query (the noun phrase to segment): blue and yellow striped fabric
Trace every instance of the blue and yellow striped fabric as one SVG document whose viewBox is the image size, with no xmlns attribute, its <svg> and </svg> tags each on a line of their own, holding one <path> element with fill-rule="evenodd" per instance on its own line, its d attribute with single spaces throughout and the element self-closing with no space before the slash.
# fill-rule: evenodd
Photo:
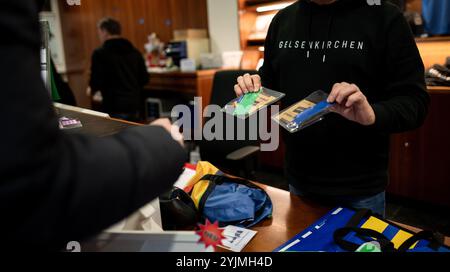
<svg viewBox="0 0 450 272">
<path fill-rule="evenodd" d="M 273 251 L 280 252 L 309 252 L 313 251 L 332 252 L 345 252 L 335 243 L 333 235 L 336 230 L 346 226 L 350 219 L 355 215 L 356 211 L 349 209 L 340 207 L 332 210 L 326 215 L 305 230 L 294 237 Z M 382 234 L 393 243 L 396 249 L 412 236 L 413 234 L 385 221 L 373 216 L 362 219 L 358 226 L 360 228 L 371 229 Z M 426 240 L 421 240 L 411 246 L 409 252 L 434 252 L 428 246 L 430 242 Z M 359 236 L 354 233 L 350 233 L 344 237 L 345 240 L 359 245 L 376 240 L 371 238 L 364 238 Z M 446 252 L 450 252 L 447 247 L 441 247 L 438 251 Z"/>
</svg>

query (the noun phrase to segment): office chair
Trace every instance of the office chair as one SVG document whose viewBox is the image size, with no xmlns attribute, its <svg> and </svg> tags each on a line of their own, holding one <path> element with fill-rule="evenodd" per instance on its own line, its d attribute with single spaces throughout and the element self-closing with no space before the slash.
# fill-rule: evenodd
<svg viewBox="0 0 450 272">
<path fill-rule="evenodd" d="M 259 141 L 244 140 L 219 140 L 209 141 L 203 140 L 198 143 L 200 150 L 200 155 L 202 160 L 210 162 L 215 165 L 220 169 L 235 175 L 250 179 L 254 178 L 254 173 L 258 163 Z M 216 73 L 214 77 L 210 104 L 217 105 L 221 107 L 236 97 L 234 91 L 234 86 L 238 77 L 247 73 L 256 74 L 256 70 L 231 70 L 227 71 L 220 71 Z M 234 125 L 238 122 L 246 122 L 246 135 L 249 135 L 248 130 L 248 119 L 244 120 L 234 117 Z M 227 120 L 225 113 L 222 113 L 224 122 L 223 124 L 225 129 Z M 226 133 L 224 128 L 223 135 L 223 139 L 226 139 Z M 211 118 L 206 118 L 204 122 L 208 122 Z M 236 139 L 236 130 L 234 133 Z"/>
<path fill-rule="evenodd" d="M 171 112 L 165 111 L 164 111 L 163 107 L 163 103 L 161 99 L 157 98 L 150 98 L 152 97 L 145 99 L 145 116 L 147 121 L 150 120 L 154 120 L 160 118 L 170 118 L 171 114 Z"/>
</svg>

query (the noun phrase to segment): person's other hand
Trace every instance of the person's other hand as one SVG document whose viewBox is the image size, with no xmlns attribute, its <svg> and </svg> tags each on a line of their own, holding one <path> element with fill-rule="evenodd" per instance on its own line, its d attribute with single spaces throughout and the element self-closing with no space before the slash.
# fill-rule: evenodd
<svg viewBox="0 0 450 272">
<path fill-rule="evenodd" d="M 336 83 L 333 88 L 326 102 L 335 103 L 331 109 L 332 111 L 337 113 L 341 115 L 347 119 L 358 123 L 366 126 L 373 125 L 375 122 L 376 117 L 374 111 L 372 107 L 368 102 L 367 98 L 355 84 L 350 84 L 346 82 Z"/>
<path fill-rule="evenodd" d="M 244 75 L 237 78 L 237 83 L 234 87 L 235 92 L 238 97 L 245 94 L 245 93 L 252 92 L 258 92 L 261 87 L 261 79 L 259 75 L 255 74 L 256 75 L 251 75 L 247 73 L 247 74 Z"/>
<path fill-rule="evenodd" d="M 184 147 L 184 141 L 183 136 L 180 132 L 180 128 L 177 126 L 172 124 L 168 118 L 162 118 L 154 121 L 149 125 L 154 126 L 159 126 L 164 128 L 173 138 L 176 141 L 182 146 Z"/>
</svg>

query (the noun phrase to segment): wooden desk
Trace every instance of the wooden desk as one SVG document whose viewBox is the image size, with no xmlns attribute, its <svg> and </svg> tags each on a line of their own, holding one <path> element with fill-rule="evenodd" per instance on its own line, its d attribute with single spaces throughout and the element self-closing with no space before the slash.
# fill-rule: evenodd
<svg viewBox="0 0 450 272">
<path fill-rule="evenodd" d="M 111 118 L 104 118 L 100 117 L 69 110 L 56 108 L 57 113 L 60 117 L 64 116 L 70 118 L 78 118 L 84 127 L 67 130 L 64 132 L 71 134 L 75 133 L 79 133 L 97 136 L 102 137 L 112 135 L 117 133 L 127 128 L 138 125 L 133 123 L 128 122 Z"/>
<path fill-rule="evenodd" d="M 171 72 L 151 73 L 149 82 L 144 89 L 146 92 L 159 91 L 171 91 L 186 95 L 190 95 L 198 97 L 202 97 L 202 105 L 204 109 L 209 104 L 211 97 L 213 79 L 217 70 L 201 70 L 194 72 Z"/>
<path fill-rule="evenodd" d="M 290 239 L 326 214 L 332 207 L 323 206 L 309 200 L 302 199 L 289 193 L 289 192 L 258 183 L 269 195 L 273 203 L 273 214 L 272 219 L 265 220 L 252 229 L 259 232 L 250 243 L 244 249 L 245 252 L 270 252 Z M 125 122 L 115 119 L 98 117 L 68 110 L 58 110 L 60 115 L 75 118 L 79 118 L 83 123 L 83 127 L 78 129 L 68 130 L 71 133 L 81 133 L 91 135 L 102 136 L 114 134 L 126 128 L 138 125 L 133 123 Z M 413 231 L 418 231 L 418 229 L 404 225 L 402 226 Z M 446 244 L 450 246 L 450 239 L 446 237 Z"/>
<path fill-rule="evenodd" d="M 286 191 L 260 184 L 259 184 L 269 195 L 273 203 L 273 214 L 272 219 L 264 221 L 252 229 L 259 231 L 253 239 L 244 249 L 245 252 L 270 252 L 284 243 L 305 229 L 323 216 L 334 207 L 326 207 L 310 201 L 300 199 L 299 197 L 293 195 Z"/>
</svg>

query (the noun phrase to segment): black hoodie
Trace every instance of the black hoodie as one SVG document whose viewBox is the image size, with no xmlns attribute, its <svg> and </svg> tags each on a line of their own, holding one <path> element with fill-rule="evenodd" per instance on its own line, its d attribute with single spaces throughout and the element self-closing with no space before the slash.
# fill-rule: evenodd
<svg viewBox="0 0 450 272">
<path fill-rule="evenodd" d="M 418 128 L 426 117 L 429 101 L 424 82 L 424 67 L 416 45 L 408 25 L 400 12 L 395 6 L 384 2 L 380 5 L 369 5 L 367 0 L 340 0 L 328 5 L 318 5 L 312 2 L 303 0 L 297 2 L 278 13 L 271 24 L 265 46 L 265 62 L 260 71 L 264 86 L 287 93 L 282 106 L 288 106 L 302 99 L 317 90 L 331 91 L 333 84 L 343 82 L 354 83 L 361 89 L 374 109 L 376 116 L 376 123 L 371 126 L 363 126 L 348 120 L 334 113 L 327 116 L 325 120 L 295 134 L 285 135 L 286 147 L 286 172 L 295 180 L 292 185 L 309 194 L 337 196 L 366 196 L 375 194 L 385 190 L 388 180 L 389 134 Z"/>
<path fill-rule="evenodd" d="M 100 90 L 103 96 L 103 103 L 104 111 L 110 113 L 136 113 L 140 108 L 141 94 L 143 86 L 148 82 L 149 78 L 144 60 L 141 54 L 128 40 L 121 38 L 106 40 L 103 46 L 95 50 L 92 56 L 91 77 L 90 84 L 92 91 L 96 91 Z"/>
<path fill-rule="evenodd" d="M 83 239 L 100 231 L 117 222 L 170 188 L 180 173 L 186 157 L 184 150 L 163 128 L 149 126 L 130 129 L 116 135 L 99 139 L 80 135 L 67 135 L 58 129 L 58 123 L 47 91 L 41 79 L 39 52 L 40 43 L 38 17 L 34 1 L 24 0 L 0 0 L 0 35 L 7 38 L 0 43 L 0 77 L 2 97 L 0 101 L 0 115 L 2 119 L 0 138 L 0 232 L 4 234 L 1 240 L 3 249 L 12 249 L 44 251 L 53 248 L 61 248 L 69 241 Z"/>
</svg>

